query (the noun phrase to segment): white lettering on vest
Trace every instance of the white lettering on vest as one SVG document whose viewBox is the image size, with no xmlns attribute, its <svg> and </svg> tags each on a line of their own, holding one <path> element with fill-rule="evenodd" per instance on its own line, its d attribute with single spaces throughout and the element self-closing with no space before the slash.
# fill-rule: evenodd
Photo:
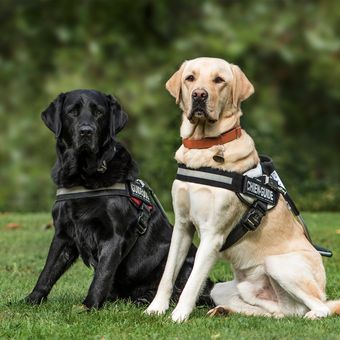
<svg viewBox="0 0 340 340">
<path fill-rule="evenodd" d="M 272 202 L 274 200 L 273 197 L 273 193 L 272 191 L 257 184 L 253 182 L 248 181 L 247 184 L 247 191 L 248 191 L 254 194 L 269 200 Z"/>
<path fill-rule="evenodd" d="M 142 197 L 148 201 L 149 201 L 149 198 L 147 194 L 143 189 L 136 185 L 132 183 L 131 184 L 131 188 L 133 192 L 134 193 Z"/>
</svg>

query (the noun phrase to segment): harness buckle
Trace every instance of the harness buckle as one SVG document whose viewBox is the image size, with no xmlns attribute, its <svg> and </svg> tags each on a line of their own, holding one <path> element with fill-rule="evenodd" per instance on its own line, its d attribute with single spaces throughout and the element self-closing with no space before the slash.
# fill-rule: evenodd
<svg viewBox="0 0 340 340">
<path fill-rule="evenodd" d="M 141 208 L 141 212 L 139 216 L 138 215 L 137 226 L 137 232 L 141 235 L 143 235 L 146 231 L 147 229 L 150 216 L 150 212 L 146 205 L 143 203 Z"/>
<path fill-rule="evenodd" d="M 146 187 L 146 185 L 144 181 L 140 179 L 136 179 L 136 181 L 142 188 Z"/>
<path fill-rule="evenodd" d="M 266 185 L 275 191 L 277 191 L 283 195 L 284 195 L 288 192 L 287 191 L 283 186 L 279 185 L 279 183 L 274 179 L 267 175 L 263 175 L 264 183 Z"/>
<path fill-rule="evenodd" d="M 260 224 L 263 217 L 265 216 L 266 212 L 266 204 L 260 201 L 256 201 L 251 207 L 247 213 L 243 216 L 241 222 L 244 227 L 249 231 L 254 231 Z"/>
</svg>

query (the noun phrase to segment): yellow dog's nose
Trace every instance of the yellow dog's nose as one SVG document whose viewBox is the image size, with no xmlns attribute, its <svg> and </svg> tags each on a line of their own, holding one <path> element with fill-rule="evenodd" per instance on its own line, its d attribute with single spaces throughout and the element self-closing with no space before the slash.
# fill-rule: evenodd
<svg viewBox="0 0 340 340">
<path fill-rule="evenodd" d="M 204 89 L 195 89 L 192 93 L 192 97 L 194 101 L 206 101 L 206 100 L 208 97 L 208 92 Z"/>
</svg>

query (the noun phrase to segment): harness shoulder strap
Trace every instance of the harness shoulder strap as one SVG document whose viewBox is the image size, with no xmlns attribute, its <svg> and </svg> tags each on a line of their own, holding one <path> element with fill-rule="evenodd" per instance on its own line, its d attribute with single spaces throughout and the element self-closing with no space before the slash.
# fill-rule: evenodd
<svg viewBox="0 0 340 340">
<path fill-rule="evenodd" d="M 144 234 L 147 230 L 153 207 L 152 200 L 148 192 L 146 189 L 143 181 L 139 179 L 128 183 L 128 190 L 130 194 L 130 200 L 132 204 L 136 207 L 138 211 L 138 215 L 134 230 L 133 231 L 133 238 L 124 252 L 123 258 L 125 258 L 133 248 L 140 236 Z"/>
<path fill-rule="evenodd" d="M 124 258 L 131 251 L 140 236 L 144 234 L 147 230 L 151 216 L 152 209 L 156 205 L 159 209 L 166 220 L 167 218 L 166 213 L 156 195 L 151 188 L 147 183 L 139 179 L 129 183 L 129 189 L 130 195 L 133 200 L 130 200 L 133 204 L 139 211 L 134 239 L 124 253 Z"/>
<path fill-rule="evenodd" d="M 237 243 L 244 235 L 250 231 L 255 231 L 260 224 L 262 219 L 266 215 L 267 209 L 267 204 L 257 199 L 252 205 L 248 211 L 242 216 L 241 220 L 237 224 L 232 230 L 228 236 L 225 242 L 219 251 L 223 251 L 229 248 L 233 245 Z"/>
<path fill-rule="evenodd" d="M 124 258 L 128 255 L 135 245 L 140 236 L 144 234 L 147 230 L 149 222 L 151 215 L 152 206 L 147 205 L 143 202 L 142 201 L 140 205 L 138 208 L 136 204 L 132 204 L 138 209 L 139 213 L 137 219 L 136 227 L 133 231 L 133 234 L 131 242 L 129 243 L 127 247 L 124 251 L 124 253 L 122 257 Z"/>
</svg>

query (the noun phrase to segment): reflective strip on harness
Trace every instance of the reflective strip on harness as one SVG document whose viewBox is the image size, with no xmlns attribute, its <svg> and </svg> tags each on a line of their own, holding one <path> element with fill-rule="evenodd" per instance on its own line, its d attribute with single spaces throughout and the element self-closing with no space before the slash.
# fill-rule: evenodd
<svg viewBox="0 0 340 340">
<path fill-rule="evenodd" d="M 202 171 L 189 169 L 179 168 L 177 172 L 177 175 L 181 176 L 190 177 L 200 178 L 213 181 L 225 183 L 230 184 L 232 184 L 233 180 L 233 178 L 225 175 L 221 175 L 205 172 Z"/>
<path fill-rule="evenodd" d="M 76 199 L 92 197 L 108 196 L 112 195 L 123 196 L 130 196 L 125 183 L 115 183 L 114 185 L 107 187 L 103 187 L 95 189 L 88 189 L 84 187 L 80 186 L 76 186 L 71 188 L 58 188 L 56 195 L 56 201 L 61 201 L 71 199 Z"/>
<path fill-rule="evenodd" d="M 182 164 L 179 164 L 176 179 L 188 182 L 223 188 L 224 189 L 230 190 L 236 193 L 240 193 L 260 200 L 274 206 L 276 205 L 279 196 L 277 192 L 264 183 L 262 183 L 262 176 L 257 178 L 253 178 L 238 173 L 225 171 L 217 169 L 202 167 L 203 168 L 194 169 L 188 168 Z"/>
<path fill-rule="evenodd" d="M 62 201 L 72 199 L 78 199 L 94 197 L 109 196 L 124 196 L 134 198 L 140 200 L 149 206 L 153 206 L 153 202 L 149 195 L 148 191 L 141 180 L 138 179 L 134 181 L 129 181 L 125 183 L 116 183 L 112 186 L 93 189 L 88 189 L 82 186 L 77 186 L 70 188 L 61 188 L 57 189 L 56 196 L 56 201 Z"/>
<path fill-rule="evenodd" d="M 76 186 L 71 188 L 61 188 L 57 189 L 57 193 L 56 194 L 57 196 L 67 194 L 80 193 L 87 192 L 91 192 L 107 190 L 124 190 L 127 188 L 126 187 L 125 183 L 115 183 L 114 185 L 107 187 L 103 187 L 95 189 L 88 189 L 84 187 L 80 186 Z"/>
<path fill-rule="evenodd" d="M 187 168 L 185 165 L 179 163 L 176 179 L 183 181 L 217 187 L 234 191 L 235 192 L 242 192 L 243 184 L 243 177 L 241 174 L 205 167 L 203 167 L 196 169 Z"/>
</svg>

